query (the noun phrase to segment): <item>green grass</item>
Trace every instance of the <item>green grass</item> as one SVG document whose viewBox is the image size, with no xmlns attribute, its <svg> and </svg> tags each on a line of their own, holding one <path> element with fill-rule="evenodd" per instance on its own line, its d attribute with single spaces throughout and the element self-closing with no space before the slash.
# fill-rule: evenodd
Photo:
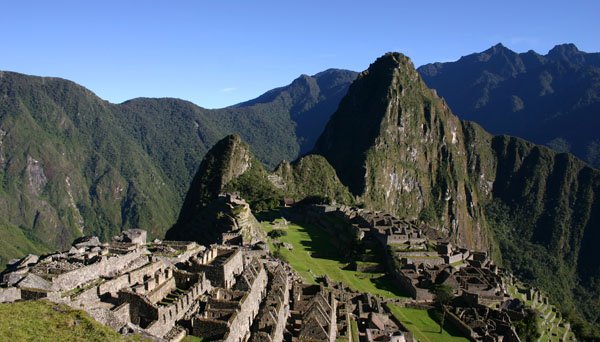
<svg viewBox="0 0 600 342">
<path fill-rule="evenodd" d="M 353 319 L 350 320 L 350 321 L 352 336 L 352 342 L 359 342 L 359 331 L 357 322 Z"/>
<path fill-rule="evenodd" d="M 57 304 L 42 300 L 42 301 L 19 302 L 8 304 L 0 304 L 0 341 L 46 341 L 50 342 L 61 341 L 140 341 L 143 339 L 136 337 L 125 337 L 93 320 L 88 314 L 82 311 L 72 309 L 67 306 Z"/>
<path fill-rule="evenodd" d="M 406 326 L 412 333 L 415 339 L 423 342 L 446 341 L 452 342 L 469 341 L 464 337 L 459 336 L 453 332 L 451 334 L 445 329 L 440 335 L 439 330 L 439 324 L 431 318 L 427 310 L 400 307 L 392 304 L 389 306 L 392 314 Z"/>
<path fill-rule="evenodd" d="M 336 248 L 331 241 L 332 237 L 326 232 L 318 228 L 306 224 L 300 225 L 290 222 L 287 229 L 287 236 L 278 237 L 278 241 L 290 243 L 294 250 L 280 249 L 281 256 L 309 283 L 315 283 L 317 277 L 326 275 L 333 280 L 341 282 L 355 290 L 391 298 L 403 297 L 401 292 L 396 289 L 388 275 L 381 273 L 368 273 L 346 270 L 347 263 L 342 260 Z M 268 222 L 262 222 L 263 229 L 268 233 L 274 227 Z M 273 240 L 269 238 L 269 246 L 274 252 Z"/>
<path fill-rule="evenodd" d="M 188 335 L 183 338 L 182 342 L 202 342 L 203 340 L 203 338 L 195 336 L 189 335 Z"/>
</svg>

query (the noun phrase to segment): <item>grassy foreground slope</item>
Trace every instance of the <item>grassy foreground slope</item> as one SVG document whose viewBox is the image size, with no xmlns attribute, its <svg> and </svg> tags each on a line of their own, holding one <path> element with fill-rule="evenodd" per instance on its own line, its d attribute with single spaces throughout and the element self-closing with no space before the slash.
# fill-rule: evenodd
<svg viewBox="0 0 600 342">
<path fill-rule="evenodd" d="M 7 341 L 84 341 L 142 341 L 138 338 L 125 337 L 95 321 L 84 312 L 72 309 L 66 306 L 44 301 L 32 301 L 7 304 L 0 304 L 0 341 Z"/>
</svg>

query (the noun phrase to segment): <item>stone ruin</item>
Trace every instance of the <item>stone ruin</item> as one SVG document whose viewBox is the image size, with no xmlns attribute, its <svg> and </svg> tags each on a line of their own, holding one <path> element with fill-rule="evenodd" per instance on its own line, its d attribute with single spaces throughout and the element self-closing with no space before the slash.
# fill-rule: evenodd
<svg viewBox="0 0 600 342">
<path fill-rule="evenodd" d="M 376 306 L 377 312 L 369 316 L 371 309 L 359 304 L 358 298 L 372 298 L 367 294 L 360 294 L 327 279 L 319 285 L 308 285 L 286 264 L 272 257 L 267 250 L 250 245 L 234 246 L 224 244 L 201 246 L 194 242 L 170 241 L 146 242 L 146 231 L 129 229 L 105 244 L 95 237 L 77 238 L 69 251 L 42 256 L 30 255 L 10 263 L 1 276 L 0 302 L 12 302 L 22 300 L 44 299 L 84 310 L 99 322 L 124 334 L 137 334 L 155 341 L 178 341 L 187 335 L 197 336 L 205 340 L 224 341 L 334 341 L 340 337 L 352 338 L 351 322 L 360 316 L 361 324 L 361 339 L 368 341 L 402 341 L 407 331 L 392 321 L 390 312 L 384 313 L 381 305 Z M 365 319 L 372 321 L 371 325 L 364 325 Z"/>
<path fill-rule="evenodd" d="M 155 341 L 179 341 L 189 334 L 210 341 L 287 341 L 335 341 L 341 338 L 346 340 L 406 342 L 414 340 L 411 333 L 393 314 L 383 298 L 354 291 L 325 277 L 319 284 L 305 284 L 289 265 L 271 256 L 264 241 L 239 241 L 232 243 L 233 238 L 211 246 L 200 246 L 196 242 L 148 240 L 145 230 L 127 230 L 109 242 L 103 243 L 96 237 L 77 238 L 69 250 L 42 256 L 29 255 L 19 260 L 12 260 L 0 277 L 0 302 L 44 299 L 84 310 L 99 322 L 124 334 L 138 334 Z M 391 271 L 398 285 L 411 294 L 415 303 L 431 303 L 433 298 L 429 290 L 433 284 L 445 284 L 452 287 L 458 299 L 446 308 L 450 322 L 472 340 L 519 341 L 510 321 L 522 314 L 507 295 L 502 273 L 484 253 L 459 248 L 446 241 L 429 239 L 425 227 L 381 213 L 345 207 L 322 206 L 312 211 L 344 216 L 362 239 L 370 239 L 384 248 L 395 249 L 389 264 L 397 265 Z M 240 230 L 237 225 L 230 233 L 234 236 Z"/>
<path fill-rule="evenodd" d="M 125 231 L 108 243 L 101 243 L 97 237 L 86 237 L 75 240 L 71 250 L 39 257 L 31 254 L 18 261 L 12 261 L 1 275 L 0 302 L 10 302 L 33 299 L 45 299 L 68 305 L 76 309 L 83 309 L 99 322 L 125 334 L 137 333 L 157 341 L 178 341 L 188 334 L 203 336 L 213 334 L 212 329 L 206 329 L 206 322 L 218 319 L 223 341 L 245 341 L 250 334 L 250 325 L 257 314 L 264 297 L 271 293 L 267 290 L 267 274 L 263 262 L 255 257 L 246 257 L 244 248 L 221 245 L 214 245 L 207 248 L 192 242 L 170 241 L 155 241 L 147 244 L 145 231 L 136 229 Z"/>
<path fill-rule="evenodd" d="M 315 205 L 310 210 L 321 215 L 334 215 L 344 219 L 354 230 L 356 237 L 365 242 L 376 241 L 380 248 L 390 251 L 387 262 L 388 272 L 392 274 L 397 285 L 413 298 L 413 303 L 431 304 L 435 299 L 431 290 L 436 285 L 447 285 L 452 288 L 456 298 L 446 309 L 450 314 L 450 322 L 473 341 L 519 341 L 510 319 L 523 319 L 523 311 L 514 311 L 509 304 L 514 301 L 508 293 L 508 286 L 504 280 L 511 277 L 497 267 L 485 252 L 475 251 L 455 246 L 421 223 L 399 219 L 385 213 L 343 206 L 333 206 Z M 358 316 L 367 319 L 368 328 L 364 331 L 368 340 L 380 340 L 391 341 L 399 337 L 386 331 L 386 322 L 392 322 L 389 315 L 380 316 L 380 310 L 373 310 L 366 318 L 361 311 Z M 390 329 L 395 332 L 403 329 Z"/>
</svg>

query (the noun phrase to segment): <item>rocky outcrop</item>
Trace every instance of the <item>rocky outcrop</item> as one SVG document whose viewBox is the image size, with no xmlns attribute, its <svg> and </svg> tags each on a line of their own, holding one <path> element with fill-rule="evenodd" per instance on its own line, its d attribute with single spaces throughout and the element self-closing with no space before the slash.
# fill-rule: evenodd
<svg viewBox="0 0 600 342">
<path fill-rule="evenodd" d="M 231 135 L 217 142 L 206 155 L 199 167 L 197 172 L 191 184 L 178 218 L 178 224 L 184 222 L 189 221 L 196 211 L 208 204 L 211 201 L 217 198 L 227 184 L 249 170 L 252 164 L 256 162 L 251 155 L 249 146 L 243 142 L 239 136 L 235 135 Z"/>
<path fill-rule="evenodd" d="M 298 201 L 311 196 L 325 197 L 344 203 L 350 203 L 353 199 L 347 188 L 341 184 L 333 169 L 322 156 L 306 156 L 293 163 L 282 162 L 275 172 L 269 173 L 250 151 L 250 147 L 236 135 L 231 135 L 218 142 L 207 154 L 201 164 L 188 192 L 177 222 L 166 234 L 167 239 L 198 241 L 205 244 L 220 241 L 223 233 L 232 230 L 239 231 L 245 241 L 257 240 L 261 235 L 257 220 L 250 211 L 250 205 L 279 205 L 285 196 Z"/>
</svg>

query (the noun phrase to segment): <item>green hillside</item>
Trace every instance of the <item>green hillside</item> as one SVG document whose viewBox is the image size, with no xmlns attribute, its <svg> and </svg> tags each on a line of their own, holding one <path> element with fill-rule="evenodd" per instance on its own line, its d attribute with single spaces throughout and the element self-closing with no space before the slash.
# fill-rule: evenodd
<svg viewBox="0 0 600 342">
<path fill-rule="evenodd" d="M 179 99 L 135 99 L 119 104 L 108 103 L 83 87 L 63 79 L 38 77 L 0 71 L 0 215 L 5 223 L 22 230 L 32 241 L 42 241 L 51 249 L 64 249 L 77 236 L 95 234 L 106 240 L 126 228 L 144 228 L 154 237 L 162 237 L 167 229 L 174 224 L 190 184 L 204 155 L 219 139 L 236 132 L 241 134 L 268 168 L 273 168 L 283 160 L 295 159 L 303 146 L 312 146 L 316 137 L 305 132 L 320 131 L 357 73 L 331 69 L 313 76 L 303 76 L 288 86 L 275 89 L 254 100 L 224 109 L 208 110 Z M 39 251 L 33 245 L 21 242 L 13 230 L 3 229 L 2 234 L 18 240 L 6 240 L 8 244 L 18 245 L 23 253 Z"/>
</svg>

